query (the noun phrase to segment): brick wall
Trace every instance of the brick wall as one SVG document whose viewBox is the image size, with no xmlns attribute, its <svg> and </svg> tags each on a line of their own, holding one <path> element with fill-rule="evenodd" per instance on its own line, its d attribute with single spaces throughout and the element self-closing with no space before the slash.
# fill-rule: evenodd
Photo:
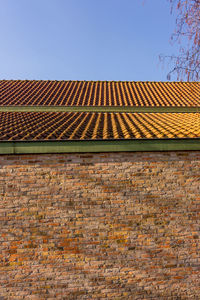
<svg viewBox="0 0 200 300">
<path fill-rule="evenodd" d="M 199 262 L 200 254 L 199 234 L 200 216 L 200 152 L 163 152 L 75 154 L 21 155 L 4 155 L 0 156 L 0 288 L 0 299 L 200 299 L 200 266 Z"/>
</svg>

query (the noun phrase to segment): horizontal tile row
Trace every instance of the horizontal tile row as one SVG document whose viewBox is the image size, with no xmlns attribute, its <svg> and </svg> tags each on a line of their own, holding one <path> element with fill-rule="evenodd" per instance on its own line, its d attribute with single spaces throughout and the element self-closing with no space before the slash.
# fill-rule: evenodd
<svg viewBox="0 0 200 300">
<path fill-rule="evenodd" d="M 0 112 L 0 141 L 37 141 L 60 140 L 81 140 L 138 139 L 187 138 L 200 138 L 200 113 L 114 113 L 58 112 Z"/>
<path fill-rule="evenodd" d="M 200 106 L 200 82 L 132 82 L 90 81 L 56 81 L 4 80 L 0 80 L 0 105 L 8 106 L 13 105 L 18 105 L 73 106 L 163 106 L 172 107 L 189 106 Z"/>
</svg>

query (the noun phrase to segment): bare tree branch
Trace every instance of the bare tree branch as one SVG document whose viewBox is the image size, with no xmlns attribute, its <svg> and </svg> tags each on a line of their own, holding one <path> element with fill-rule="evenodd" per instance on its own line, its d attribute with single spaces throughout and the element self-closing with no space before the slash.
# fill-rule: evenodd
<svg viewBox="0 0 200 300">
<path fill-rule="evenodd" d="M 180 44 L 179 55 L 175 56 L 167 56 L 161 55 L 160 57 L 161 61 L 168 59 L 174 63 L 174 67 L 168 74 L 167 78 L 170 79 L 172 74 L 176 74 L 178 80 L 198 81 L 200 77 L 200 0 L 168 0 L 171 4 L 171 13 L 176 9 L 177 13 L 176 24 L 176 28 L 174 32 L 171 37 L 171 42 Z"/>
</svg>

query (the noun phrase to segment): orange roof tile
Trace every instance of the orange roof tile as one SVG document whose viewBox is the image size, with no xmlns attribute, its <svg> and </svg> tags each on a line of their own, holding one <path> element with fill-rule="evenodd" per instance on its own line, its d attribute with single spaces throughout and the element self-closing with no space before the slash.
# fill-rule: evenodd
<svg viewBox="0 0 200 300">
<path fill-rule="evenodd" d="M 181 107 L 188 106 L 200 106 L 200 82 L 132 82 L 118 81 L 120 82 L 108 81 L 39 81 L 17 80 L 0 80 L 0 106 L 23 106 L 31 105 L 40 106 L 38 105 L 47 106 L 165 106 L 163 107 L 177 106 Z"/>
<path fill-rule="evenodd" d="M 89 140 L 138 139 L 191 138 L 200 138 L 200 113 L 112 113 L 78 112 L 0 112 L 0 141 L 33 141 L 64 140 Z"/>
</svg>

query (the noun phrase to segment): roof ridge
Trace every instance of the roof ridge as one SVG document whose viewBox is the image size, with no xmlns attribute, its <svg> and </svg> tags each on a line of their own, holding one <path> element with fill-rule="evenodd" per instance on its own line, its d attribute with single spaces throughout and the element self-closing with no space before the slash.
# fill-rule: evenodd
<svg viewBox="0 0 200 300">
<path fill-rule="evenodd" d="M 0 79 L 0 81 L 27 81 L 31 82 L 33 81 L 54 82 L 118 82 L 123 82 L 140 83 L 188 83 L 186 84 L 193 83 L 200 83 L 200 81 L 166 81 L 144 80 L 146 81 L 140 80 L 70 80 L 72 79 L 65 80 L 47 79 Z"/>
</svg>

